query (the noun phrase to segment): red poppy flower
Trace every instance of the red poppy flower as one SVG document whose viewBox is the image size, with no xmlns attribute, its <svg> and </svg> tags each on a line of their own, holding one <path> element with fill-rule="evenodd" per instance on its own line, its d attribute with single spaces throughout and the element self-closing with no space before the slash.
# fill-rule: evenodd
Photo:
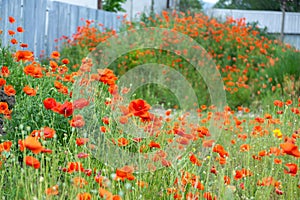
<svg viewBox="0 0 300 200">
<path fill-rule="evenodd" d="M 152 141 L 149 143 L 149 147 L 152 148 L 161 148 L 160 144 L 153 141 Z"/>
<path fill-rule="evenodd" d="M 208 148 L 212 147 L 215 141 L 216 140 L 203 140 L 202 145 L 202 147 L 207 148 Z"/>
<path fill-rule="evenodd" d="M 258 186 L 274 186 L 276 188 L 280 187 L 281 183 L 280 185 L 280 182 L 276 181 L 273 177 L 264 177 L 261 182 L 260 179 L 257 183 Z"/>
<path fill-rule="evenodd" d="M 202 126 L 197 128 L 198 137 L 202 138 L 206 136 L 210 136 L 210 134 L 208 128 L 204 127 L 206 126 Z"/>
<path fill-rule="evenodd" d="M 173 164 L 171 162 L 164 158 L 162 158 L 161 161 L 162 166 L 167 167 L 169 167 Z"/>
<path fill-rule="evenodd" d="M 219 144 L 216 144 L 213 149 L 213 152 L 215 152 L 219 154 L 221 158 L 222 157 L 225 158 L 223 157 L 228 157 L 229 155 L 230 154 L 226 151 L 225 150 L 223 146 Z"/>
<path fill-rule="evenodd" d="M 73 105 L 71 102 L 66 101 L 65 103 L 60 106 L 59 110 L 59 114 L 61 114 L 65 116 L 63 117 L 68 117 L 72 115 L 74 110 Z"/>
<path fill-rule="evenodd" d="M 100 126 L 100 131 L 103 133 L 105 133 L 107 129 L 106 128 L 105 126 Z"/>
<path fill-rule="evenodd" d="M 249 151 L 250 147 L 250 145 L 248 144 L 242 144 L 240 147 L 240 151 L 242 152 Z"/>
<path fill-rule="evenodd" d="M 26 155 L 25 160 L 26 165 L 34 167 L 36 169 L 40 168 L 40 162 L 35 158 L 31 156 L 27 156 Z"/>
<path fill-rule="evenodd" d="M 7 94 L 9 96 L 14 96 L 16 93 L 16 91 L 12 85 L 6 85 L 8 86 L 4 86 L 4 90 L 5 94 Z"/>
<path fill-rule="evenodd" d="M 42 152 L 43 153 L 47 153 L 51 154 L 52 152 L 52 150 L 50 149 L 42 149 L 41 153 Z"/>
<path fill-rule="evenodd" d="M 298 148 L 299 147 L 294 144 L 289 142 L 285 142 L 285 143 L 280 144 L 280 146 L 284 153 L 289 154 L 287 155 L 291 155 L 295 157 L 300 157 L 300 153 Z"/>
<path fill-rule="evenodd" d="M 44 127 L 42 130 L 43 134 L 43 138 L 45 139 L 49 139 L 53 138 L 56 132 L 55 130 L 49 127 Z"/>
<path fill-rule="evenodd" d="M 37 154 L 41 152 L 43 148 L 43 147 L 39 141 L 38 142 L 37 137 L 28 136 L 24 141 L 24 145 L 27 149 L 31 150 L 34 154 Z"/>
<path fill-rule="evenodd" d="M 270 147 L 270 151 L 269 151 L 268 155 L 272 155 L 279 156 L 281 154 L 281 150 L 279 148 L 275 147 Z"/>
<path fill-rule="evenodd" d="M 15 35 L 15 32 L 11 30 L 8 30 L 8 34 L 11 36 Z"/>
<path fill-rule="evenodd" d="M 200 160 L 193 154 L 189 157 L 189 158 L 191 162 L 192 163 L 198 166 L 201 166 L 202 164 Z"/>
<path fill-rule="evenodd" d="M 130 180 L 134 180 L 135 178 L 132 173 L 133 173 L 133 168 L 129 166 L 126 166 L 120 169 L 116 169 L 116 180 L 120 179 L 120 180 L 124 181 L 126 179 Z"/>
<path fill-rule="evenodd" d="M 37 91 L 35 89 L 28 86 L 25 86 L 23 89 L 23 90 L 27 95 L 31 96 L 35 96 Z"/>
<path fill-rule="evenodd" d="M 88 138 L 76 138 L 76 144 L 79 146 L 81 146 L 87 143 L 89 140 Z"/>
<path fill-rule="evenodd" d="M 294 102 L 290 99 L 288 100 L 284 103 L 288 106 L 292 104 Z"/>
<path fill-rule="evenodd" d="M 103 123 L 107 125 L 109 124 L 109 117 L 103 117 L 102 120 Z"/>
<path fill-rule="evenodd" d="M 234 179 L 237 180 L 243 178 L 243 177 L 252 176 L 252 172 L 249 170 L 243 168 L 242 170 L 236 170 L 235 176 Z"/>
<path fill-rule="evenodd" d="M 23 43 L 19 45 L 21 46 L 20 47 L 24 48 L 28 48 L 28 44 L 24 43 Z"/>
<path fill-rule="evenodd" d="M 115 85 L 115 80 L 116 82 L 117 78 L 113 72 L 112 70 L 106 68 L 104 69 L 99 69 L 98 72 L 99 77 L 100 75 L 99 81 L 103 82 L 104 84 L 111 85 Z"/>
<path fill-rule="evenodd" d="M 75 110 L 76 109 L 81 109 L 89 105 L 89 101 L 88 100 L 84 98 L 79 98 L 81 99 L 74 100 L 73 105 Z"/>
<path fill-rule="evenodd" d="M 260 157 L 263 157 L 267 155 L 267 151 L 265 150 L 260 151 L 258 154 Z"/>
<path fill-rule="evenodd" d="M 282 160 L 277 158 L 274 158 L 274 163 L 277 164 L 281 164 L 282 162 Z"/>
<path fill-rule="evenodd" d="M 0 155 L 2 151 L 4 151 L 9 152 L 12 145 L 12 142 L 10 141 L 6 141 L 0 144 Z"/>
<path fill-rule="evenodd" d="M 9 17 L 9 21 L 10 23 L 14 23 L 15 21 L 14 17 L 10 16 Z"/>
<path fill-rule="evenodd" d="M 219 173 L 218 172 L 215 166 L 213 166 L 210 170 L 211 173 L 215 174 Z"/>
<path fill-rule="evenodd" d="M 293 163 L 289 163 L 285 164 L 286 169 L 284 169 L 284 173 L 286 174 L 290 174 L 292 176 L 296 176 L 298 168 L 297 164 Z"/>
<path fill-rule="evenodd" d="M 25 74 L 31 76 L 35 78 L 42 78 L 43 76 L 43 69 L 39 63 L 33 63 L 25 67 L 24 68 L 23 70 Z"/>
<path fill-rule="evenodd" d="M 277 195 L 283 195 L 283 191 L 278 189 L 279 188 L 275 188 L 275 191 Z"/>
<path fill-rule="evenodd" d="M 77 200 L 91 200 L 92 199 L 92 195 L 89 193 L 79 193 L 77 196 Z"/>
<path fill-rule="evenodd" d="M 0 78 L 0 87 L 4 86 L 6 84 L 6 80 L 2 78 Z"/>
<path fill-rule="evenodd" d="M 52 109 L 57 106 L 57 103 L 55 99 L 53 98 L 46 98 L 43 102 L 44 105 L 47 110 Z"/>
<path fill-rule="evenodd" d="M 18 44 L 18 43 L 17 39 L 13 38 L 11 40 L 11 44 L 16 45 L 14 44 Z"/>
<path fill-rule="evenodd" d="M 113 199 L 113 194 L 107 190 L 103 188 L 99 188 L 99 195 L 101 198 L 112 199 Z"/>
<path fill-rule="evenodd" d="M 0 114 L 4 114 L 7 113 L 9 109 L 8 108 L 8 104 L 5 102 L 0 102 Z"/>
<path fill-rule="evenodd" d="M 50 67 L 51 67 L 51 71 L 54 72 L 55 72 L 58 67 L 58 64 L 54 61 L 51 60 L 49 63 Z"/>
<path fill-rule="evenodd" d="M 53 51 L 51 54 L 51 58 L 55 59 L 59 59 L 60 55 L 61 54 L 57 51 Z"/>
<path fill-rule="evenodd" d="M 135 116 L 143 117 L 147 117 L 147 113 L 150 108 L 150 105 L 145 101 L 141 99 L 139 99 L 131 101 L 128 108 L 129 108 L 129 112 L 133 114 Z"/>
<path fill-rule="evenodd" d="M 82 153 L 77 154 L 77 157 L 80 158 L 86 158 L 90 155 L 89 154 L 81 152 Z"/>
<path fill-rule="evenodd" d="M 29 51 L 24 50 L 22 51 L 21 49 L 19 52 L 18 50 L 15 54 L 15 57 L 17 61 L 25 61 L 23 62 L 29 61 L 33 61 L 34 57 L 33 53 Z"/>
<path fill-rule="evenodd" d="M 47 194 L 45 195 L 58 195 L 59 193 L 59 186 L 57 185 L 50 187 L 46 189 L 45 193 Z"/>
<path fill-rule="evenodd" d="M 274 103 L 275 106 L 279 107 L 283 107 L 284 104 L 285 103 L 279 100 L 275 100 Z"/>
<path fill-rule="evenodd" d="M 243 174 L 242 171 L 238 170 L 236 170 L 234 178 L 235 180 L 239 180 L 239 179 L 243 178 Z"/>
<path fill-rule="evenodd" d="M 224 183 L 225 185 L 229 185 L 231 181 L 230 182 L 230 177 L 226 176 L 224 176 Z"/>
<path fill-rule="evenodd" d="M 203 198 L 206 200 L 216 200 L 216 197 L 213 198 L 210 192 L 206 192 L 203 194 Z"/>
<path fill-rule="evenodd" d="M 121 147 L 126 146 L 127 146 L 129 142 L 128 139 L 121 137 L 123 138 L 119 138 L 118 141 L 118 146 L 123 146 Z"/>
<path fill-rule="evenodd" d="M 24 141 L 20 139 L 18 141 L 19 148 L 21 152 L 23 152 L 25 148 L 24 143 Z"/>
<path fill-rule="evenodd" d="M 84 118 L 80 115 L 77 115 L 73 116 L 72 120 L 70 120 L 70 124 L 72 127 L 76 127 L 79 128 L 84 126 L 85 124 Z"/>
<path fill-rule="evenodd" d="M 20 25 L 18 28 L 17 26 L 17 31 L 21 33 L 25 31 L 24 30 Z"/>
<path fill-rule="evenodd" d="M 73 173 L 71 172 L 79 171 L 83 172 L 84 170 L 84 169 L 81 162 L 72 162 L 68 163 L 68 168 L 65 170 L 69 173 Z"/>
<path fill-rule="evenodd" d="M 136 183 L 138 187 L 143 188 L 147 188 L 148 187 L 148 183 L 143 181 L 138 180 Z"/>
<path fill-rule="evenodd" d="M 69 64 L 69 59 L 66 58 L 62 60 L 62 63 L 66 65 Z"/>
<path fill-rule="evenodd" d="M 83 178 L 81 177 L 75 177 L 71 180 L 73 181 L 73 185 L 76 187 L 78 187 L 82 188 L 89 183 Z"/>
</svg>

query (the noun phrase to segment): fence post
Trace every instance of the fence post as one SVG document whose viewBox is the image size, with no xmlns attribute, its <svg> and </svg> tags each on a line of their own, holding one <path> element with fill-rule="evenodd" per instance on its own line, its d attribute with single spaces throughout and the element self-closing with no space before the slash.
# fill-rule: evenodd
<svg viewBox="0 0 300 200">
<path fill-rule="evenodd" d="M 283 43 L 284 41 L 284 32 L 285 18 L 286 1 L 287 0 L 282 0 L 282 4 L 281 8 L 282 12 L 282 17 L 281 30 L 280 39 Z"/>
<path fill-rule="evenodd" d="M 102 8 L 102 0 L 98 0 L 97 3 L 98 1 L 97 5 L 97 9 L 101 10 Z"/>
</svg>

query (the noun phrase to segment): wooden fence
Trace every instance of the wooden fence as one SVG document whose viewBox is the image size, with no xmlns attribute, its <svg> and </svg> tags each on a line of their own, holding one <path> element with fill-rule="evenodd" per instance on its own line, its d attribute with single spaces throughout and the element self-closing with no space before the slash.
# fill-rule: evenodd
<svg viewBox="0 0 300 200">
<path fill-rule="evenodd" d="M 236 19 L 237 18 L 246 18 L 246 22 L 258 22 L 258 25 L 262 28 L 267 27 L 267 31 L 270 33 L 280 33 L 281 31 L 282 13 L 274 11 L 259 11 L 241 10 L 219 9 L 211 9 L 206 11 L 206 15 L 212 16 L 223 19 L 227 16 L 231 16 Z M 284 36 L 284 42 L 288 43 L 294 46 L 298 49 L 300 49 L 300 13 L 287 12 L 285 17 Z"/>
<path fill-rule="evenodd" d="M 81 19 L 88 20 L 94 20 L 98 23 L 103 24 L 103 28 L 118 30 L 122 24 L 123 16 L 119 14 L 69 4 L 47 0 L 0 0 L 0 19 L 0 29 L 4 30 L 2 36 L 0 35 L 3 44 L 9 44 L 12 37 L 8 35 L 7 30 L 16 30 L 17 26 L 22 26 L 25 31 L 23 34 L 16 34 L 15 38 L 20 42 L 28 43 L 29 47 L 28 50 L 34 51 L 35 55 L 37 56 L 44 52 L 44 54 L 48 55 L 60 45 L 61 41 L 56 42 L 60 37 L 65 36 L 71 37 L 76 31 L 78 26 L 84 25 L 85 22 Z M 13 16 L 17 21 L 11 25 L 8 21 L 9 16 Z"/>
</svg>

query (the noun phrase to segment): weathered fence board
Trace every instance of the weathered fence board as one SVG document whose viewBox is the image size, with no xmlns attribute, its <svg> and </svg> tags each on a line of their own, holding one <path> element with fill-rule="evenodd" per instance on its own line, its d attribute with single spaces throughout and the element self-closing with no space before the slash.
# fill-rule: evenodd
<svg viewBox="0 0 300 200">
<path fill-rule="evenodd" d="M 13 30 L 16 32 L 17 26 L 22 26 L 26 32 L 22 34 L 17 33 L 14 37 L 20 42 L 27 43 L 29 46 L 29 50 L 34 51 L 36 56 L 43 54 L 49 55 L 52 51 L 57 49 L 62 43 L 59 39 L 64 36 L 71 37 L 77 31 L 77 27 L 84 25 L 85 21 L 83 20 L 93 20 L 98 24 L 102 24 L 106 28 L 118 30 L 122 24 L 117 19 L 122 17 L 120 14 L 112 13 L 104 11 L 58 2 L 47 0 L 0 0 L 0 19 L 0 30 L 3 30 L 1 37 L 3 44 L 8 44 L 13 37 L 8 35 L 8 30 Z M 11 24 L 7 21 L 9 16 L 13 16 L 16 20 L 16 23 Z M 99 27 L 100 31 L 103 31 L 103 27 Z M 16 46 L 17 49 L 22 49 L 18 46 Z"/>
</svg>

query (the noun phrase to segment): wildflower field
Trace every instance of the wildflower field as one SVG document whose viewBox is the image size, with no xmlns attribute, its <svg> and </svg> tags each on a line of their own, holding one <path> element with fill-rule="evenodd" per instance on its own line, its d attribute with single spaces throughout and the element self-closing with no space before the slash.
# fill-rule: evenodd
<svg viewBox="0 0 300 200">
<path fill-rule="evenodd" d="M 190 200 L 275 199 L 293 200 L 300 198 L 300 182 L 298 170 L 300 153 L 299 149 L 300 125 L 300 52 L 289 45 L 282 43 L 258 28 L 253 24 L 246 24 L 244 19 L 228 19 L 224 22 L 199 14 L 168 13 L 163 11 L 162 16 L 157 16 L 135 23 L 125 21 L 121 31 L 107 30 L 100 33 L 98 22 L 87 20 L 71 38 L 64 37 L 64 45 L 47 57 L 40 58 L 28 49 L 27 41 L 19 41 L 17 37 L 25 31 L 20 25 L 16 30 L 0 30 L 0 34 L 7 31 L 11 37 L 10 44 L 0 43 L 0 117 L 0 198 L 5 199 L 76 199 L 80 200 L 99 199 L 115 200 L 120 199 L 186 199 Z M 12 16 L 7 19 L 12 24 L 17 22 Z M 23 50 L 14 50 L 18 44 Z"/>
</svg>

